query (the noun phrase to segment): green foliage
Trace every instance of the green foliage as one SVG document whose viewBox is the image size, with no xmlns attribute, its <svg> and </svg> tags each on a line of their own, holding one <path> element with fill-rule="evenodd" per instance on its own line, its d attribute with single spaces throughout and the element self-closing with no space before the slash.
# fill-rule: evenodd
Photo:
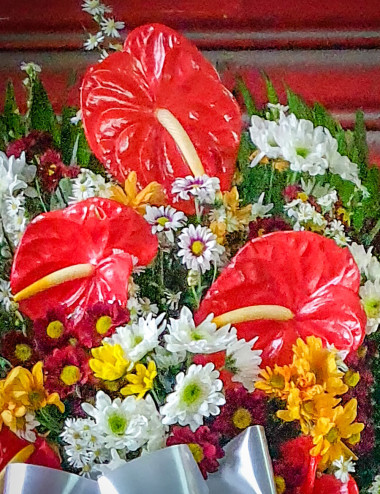
<svg viewBox="0 0 380 494">
<path fill-rule="evenodd" d="M 60 136 L 55 114 L 45 89 L 40 79 L 36 78 L 33 82 L 31 90 L 31 104 L 29 116 L 30 124 L 31 129 L 46 131 L 52 135 L 55 143 L 59 145 Z"/>
<path fill-rule="evenodd" d="M 4 112 L 1 118 L 2 126 L 2 133 L 4 137 L 4 130 L 12 140 L 20 138 L 23 135 L 24 129 L 22 118 L 19 111 L 15 96 L 13 83 L 10 80 L 7 85 L 6 92 L 4 108 Z"/>
<path fill-rule="evenodd" d="M 68 165 L 70 164 L 71 160 L 76 139 L 78 134 L 78 130 L 76 126 L 72 124 L 70 119 L 76 115 L 76 108 L 72 107 L 64 107 L 62 110 L 62 119 L 60 137 L 60 143 L 63 162 Z"/>
<path fill-rule="evenodd" d="M 61 413 L 58 408 L 54 405 L 47 405 L 41 409 L 36 411 L 36 418 L 41 425 L 37 427 L 38 433 L 43 434 L 49 432 L 49 439 L 53 441 L 58 441 L 61 433 L 63 429 L 65 419 L 68 415 L 68 409 L 66 409 L 64 413 Z"/>
<path fill-rule="evenodd" d="M 287 96 L 287 103 L 289 107 L 289 111 L 295 115 L 299 119 L 305 119 L 313 121 L 313 113 L 311 108 L 306 104 L 302 98 L 288 88 L 287 88 L 286 92 Z"/>
<path fill-rule="evenodd" d="M 62 209 L 69 205 L 69 199 L 72 194 L 72 186 L 71 182 L 69 178 L 64 178 L 60 180 L 60 181 L 55 193 L 51 195 L 50 202 L 50 210 Z"/>
<path fill-rule="evenodd" d="M 367 168 L 368 156 L 368 147 L 366 139 L 366 129 L 364 117 L 364 113 L 361 111 L 357 111 L 355 117 L 355 124 L 353 136 L 354 138 L 354 145 L 357 152 L 356 160 L 351 160 L 359 164 L 360 170 L 362 175 L 366 172 Z"/>
<path fill-rule="evenodd" d="M 239 147 L 238 156 L 237 160 L 239 169 L 243 171 L 251 161 L 250 157 L 252 153 L 255 149 L 255 147 L 250 139 L 249 132 L 244 131 L 241 136 L 240 146 Z"/>
<path fill-rule="evenodd" d="M 278 104 L 279 100 L 278 95 L 269 77 L 267 77 L 264 73 L 264 77 L 266 85 L 268 102 L 272 104 Z"/>
<path fill-rule="evenodd" d="M 237 78 L 235 92 L 239 93 L 242 96 L 246 110 L 249 116 L 256 115 L 262 116 L 262 112 L 258 109 L 256 105 L 252 95 L 245 83 L 242 77 Z"/>
<path fill-rule="evenodd" d="M 313 122 L 315 126 L 322 126 L 327 128 L 330 132 L 332 136 L 336 138 L 338 134 L 342 129 L 340 124 L 333 118 L 321 104 L 315 103 L 312 110 L 313 118 Z"/>
</svg>

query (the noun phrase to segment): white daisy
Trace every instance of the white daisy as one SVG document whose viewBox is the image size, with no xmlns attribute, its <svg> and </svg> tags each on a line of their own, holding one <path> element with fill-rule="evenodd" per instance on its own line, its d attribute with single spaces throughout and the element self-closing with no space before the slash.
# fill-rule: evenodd
<svg viewBox="0 0 380 494">
<path fill-rule="evenodd" d="M 142 316 L 145 317 L 149 316 L 149 314 L 157 315 L 159 310 L 157 304 L 152 303 L 148 297 L 144 297 L 138 299 L 140 310 Z"/>
<path fill-rule="evenodd" d="M 224 247 L 218 244 L 216 237 L 209 228 L 198 225 L 196 228 L 192 223 L 189 227 L 183 229 L 180 235 L 178 244 L 180 248 L 178 256 L 182 258 L 182 263 L 185 264 L 188 269 L 204 273 L 211 268 L 211 263 L 216 264 L 220 261 L 220 256 L 224 251 Z"/>
<path fill-rule="evenodd" d="M 95 407 L 88 403 L 83 403 L 82 407 L 86 414 L 94 419 L 97 426 L 104 436 L 104 442 L 106 447 L 120 449 L 126 448 L 130 451 L 136 451 L 146 442 L 147 436 L 148 421 L 147 417 L 140 413 L 139 399 L 138 401 L 135 396 L 129 396 L 122 400 L 119 397 L 112 401 L 111 398 L 102 391 L 97 391 Z"/>
<path fill-rule="evenodd" d="M 169 290 L 164 290 L 164 294 L 165 298 L 162 299 L 162 303 L 167 304 L 168 309 L 173 310 L 177 310 L 178 308 L 182 293 L 181 291 L 175 293 Z"/>
<path fill-rule="evenodd" d="M 36 437 L 35 428 L 41 424 L 36 420 L 34 413 L 27 412 L 22 418 L 23 420 L 23 428 L 15 430 L 15 434 L 19 437 L 28 441 L 32 443 L 36 441 Z"/>
<path fill-rule="evenodd" d="M 201 203 L 214 203 L 216 192 L 220 190 L 220 183 L 219 178 L 206 175 L 196 177 L 192 176 L 188 176 L 184 178 L 177 178 L 172 185 L 172 193 L 177 195 L 177 199 L 189 200 L 192 196 L 198 198 Z"/>
<path fill-rule="evenodd" d="M 270 216 L 269 212 L 274 207 L 273 203 L 270 203 L 266 205 L 263 204 L 264 199 L 265 195 L 265 192 L 263 192 L 256 203 L 252 204 L 251 215 L 251 220 L 254 221 L 258 218 L 265 218 Z"/>
<path fill-rule="evenodd" d="M 15 302 L 12 299 L 12 295 L 10 286 L 10 282 L 0 278 L 0 303 L 7 312 L 13 309 L 17 306 Z"/>
<path fill-rule="evenodd" d="M 325 232 L 327 236 L 335 240 L 336 243 L 340 246 L 346 246 L 350 243 L 350 239 L 347 235 L 346 237 L 344 226 L 341 221 L 337 220 L 333 220 L 328 226 L 328 227 Z"/>
<path fill-rule="evenodd" d="M 173 232 L 184 226 L 187 220 L 187 219 L 183 212 L 177 210 L 170 206 L 164 206 L 156 207 L 147 205 L 144 217 L 149 224 L 152 225 L 152 233 L 154 234 L 164 232 L 164 233 L 170 242 L 174 242 L 174 236 Z"/>
<path fill-rule="evenodd" d="M 338 191 L 334 190 L 330 192 L 317 199 L 317 203 L 326 211 L 330 211 L 335 203 L 338 201 L 338 197 L 337 192 Z"/>
<path fill-rule="evenodd" d="M 89 34 L 88 39 L 84 42 L 84 46 L 86 50 L 92 50 L 99 46 L 98 45 L 104 41 L 104 36 L 102 32 L 99 32 L 95 34 Z"/>
<path fill-rule="evenodd" d="M 333 461 L 332 465 L 337 469 L 334 472 L 335 477 L 340 480 L 343 484 L 347 483 L 349 480 L 349 474 L 355 472 L 355 466 L 353 462 L 353 458 L 346 459 L 342 456 L 338 459 Z"/>
<path fill-rule="evenodd" d="M 75 468 L 79 468 L 90 467 L 95 458 L 93 449 L 103 448 L 103 442 L 99 434 L 99 430 L 96 426 L 95 422 L 91 419 L 86 418 L 86 419 L 81 418 L 75 419 L 66 419 L 64 428 L 61 436 L 65 444 L 65 452 L 68 458 L 68 462 Z"/>
<path fill-rule="evenodd" d="M 112 183 L 108 182 L 100 175 L 94 173 L 90 170 L 82 168 L 80 173 L 75 179 L 71 179 L 72 191 L 68 202 L 73 203 L 85 200 L 91 197 L 97 197 L 110 198 Z"/>
<path fill-rule="evenodd" d="M 17 216 L 20 210 L 24 210 L 25 198 L 23 194 L 21 193 L 16 196 L 10 195 L 5 196 L 4 201 L 4 209 L 7 216 L 13 217 Z"/>
<path fill-rule="evenodd" d="M 366 334 L 370 334 L 376 331 L 380 322 L 380 280 L 376 280 L 375 282 L 367 281 L 364 285 L 360 287 L 359 292 L 362 304 L 366 313 L 367 317 Z"/>
<path fill-rule="evenodd" d="M 186 351 L 172 352 L 169 351 L 165 348 L 161 346 L 157 346 L 154 351 L 155 352 L 151 355 L 156 363 L 157 367 L 163 369 L 167 369 L 170 367 L 176 366 L 185 361 L 186 359 Z"/>
<path fill-rule="evenodd" d="M 26 72 L 29 75 L 36 73 L 40 73 L 42 69 L 41 70 L 41 66 L 33 62 L 22 62 L 20 68 L 21 70 Z"/>
<path fill-rule="evenodd" d="M 36 173 L 36 165 L 27 165 L 25 157 L 25 153 L 24 151 L 18 159 L 13 156 L 7 157 L 4 152 L 0 152 L 0 200 L 2 200 L 5 194 L 12 195 L 17 191 L 23 190 L 27 191 L 27 184 L 34 180 Z"/>
<path fill-rule="evenodd" d="M 116 37 L 120 37 L 119 29 L 120 30 L 124 29 L 125 25 L 125 23 L 120 21 L 115 21 L 115 19 L 113 18 L 103 18 L 100 24 L 103 32 L 108 36 L 118 38 Z"/>
<path fill-rule="evenodd" d="M 162 448 L 166 446 L 167 433 L 169 428 L 163 424 L 162 417 L 158 411 L 151 395 L 147 395 L 145 399 L 140 401 L 140 410 L 149 420 L 147 431 L 147 441 L 143 447 L 145 452 L 152 452 Z"/>
<path fill-rule="evenodd" d="M 193 353 L 202 353 L 206 354 L 215 353 L 226 349 L 230 344 L 236 340 L 236 329 L 228 325 L 218 328 L 216 324 L 212 322 L 214 315 L 210 314 L 200 325 L 196 326 L 193 317 L 193 315 L 189 308 L 183 307 L 181 311 L 179 319 L 170 318 L 170 322 L 167 328 L 169 333 L 164 336 L 167 349 L 172 352 L 187 351 Z"/>
<path fill-rule="evenodd" d="M 216 416 L 220 413 L 220 406 L 225 404 L 225 398 L 222 392 L 223 384 L 219 378 L 219 372 L 215 370 L 213 363 L 209 363 L 204 366 L 192 364 L 185 375 L 183 372 L 177 375 L 175 390 L 167 396 L 167 403 L 161 407 L 160 411 L 163 416 L 162 422 L 167 425 L 178 423 L 182 426 L 189 425 L 191 430 L 195 432 L 199 426 L 203 424 L 204 417 Z"/>
<path fill-rule="evenodd" d="M 301 230 L 307 226 L 314 225 L 320 227 L 325 227 L 327 224 L 327 222 L 323 216 L 315 210 L 315 209 L 309 202 L 304 202 L 300 199 L 296 199 L 284 205 L 284 209 L 288 216 L 295 221 L 294 230 Z"/>
<path fill-rule="evenodd" d="M 380 279 L 380 264 L 377 258 L 372 255 L 372 246 L 366 251 L 363 245 L 358 244 L 354 241 L 349 247 L 351 253 L 362 275 L 366 276 L 366 278 L 374 282 L 376 279 Z"/>
<path fill-rule="evenodd" d="M 236 340 L 226 348 L 226 360 L 225 367 L 233 373 L 232 381 L 242 383 L 245 388 L 250 392 L 253 392 L 255 388 L 254 383 L 258 380 L 261 362 L 262 361 L 261 356 L 262 350 L 253 350 L 252 348 L 258 339 L 257 336 L 247 343 L 245 339 Z"/>
<path fill-rule="evenodd" d="M 380 494 L 380 474 L 378 475 L 376 475 L 372 484 L 368 490 L 368 494 Z"/>
<path fill-rule="evenodd" d="M 82 5 L 82 10 L 88 13 L 93 16 L 97 15 L 101 15 L 105 13 L 113 11 L 109 7 L 101 3 L 100 0 L 85 0 L 83 4 Z"/>
<path fill-rule="evenodd" d="M 132 362 L 137 362 L 143 358 L 147 353 L 155 349 L 159 343 L 159 337 L 164 330 L 167 321 L 163 321 L 165 314 L 161 314 L 156 319 L 151 312 L 146 318 L 140 317 L 137 324 L 133 323 L 125 326 L 121 326 L 117 328 L 115 333 L 109 338 L 105 338 L 103 341 L 112 345 L 119 344 L 122 348 L 127 359 Z"/>
<path fill-rule="evenodd" d="M 380 279 L 380 263 L 376 257 L 374 256 L 373 255 L 367 267 L 367 270 L 366 275 L 369 280 L 374 281 L 378 279 Z"/>
</svg>

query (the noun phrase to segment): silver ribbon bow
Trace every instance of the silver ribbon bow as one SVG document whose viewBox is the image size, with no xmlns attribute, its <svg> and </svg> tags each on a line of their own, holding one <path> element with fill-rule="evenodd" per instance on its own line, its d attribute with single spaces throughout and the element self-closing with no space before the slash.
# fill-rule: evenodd
<svg viewBox="0 0 380 494">
<path fill-rule="evenodd" d="M 204 480 L 190 451 L 186 445 L 172 446 L 143 456 L 127 463 L 107 474 L 100 477 L 97 482 L 65 472 L 39 466 L 24 464 L 11 464 L 6 468 L 4 494 L 142 494 L 148 492 L 156 494 L 276 494 L 272 466 L 264 431 L 261 426 L 251 426 L 225 446 L 225 456 L 220 462 L 219 470 L 215 474 L 210 474 L 207 481 Z"/>
</svg>

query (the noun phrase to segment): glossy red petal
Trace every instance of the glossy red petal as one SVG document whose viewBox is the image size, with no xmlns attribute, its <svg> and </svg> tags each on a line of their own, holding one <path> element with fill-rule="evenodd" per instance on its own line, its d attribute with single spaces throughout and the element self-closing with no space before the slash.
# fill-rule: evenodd
<svg viewBox="0 0 380 494">
<path fill-rule="evenodd" d="M 343 249 L 337 246 L 334 241 L 310 232 L 277 232 L 251 241 L 242 248 L 212 286 L 205 297 L 196 316 L 198 322 L 212 312 L 216 316 L 235 309 L 252 305 L 280 305 L 289 308 L 295 315 L 294 319 L 286 322 L 266 321 L 253 321 L 237 324 L 239 337 L 249 339 L 259 335 L 257 347 L 263 349 L 263 364 L 284 363 L 291 361 L 291 348 L 297 338 L 315 335 L 322 338 L 325 342 L 334 343 L 338 349 L 351 350 L 357 349 L 364 337 L 365 315 L 359 300 L 360 273 L 348 249 Z"/>
<path fill-rule="evenodd" d="M 343 483 L 332 475 L 324 474 L 316 478 L 314 488 L 313 494 L 359 494 L 359 490 L 357 485 L 355 481 L 351 476 L 347 483 Z"/>
<path fill-rule="evenodd" d="M 171 184 L 175 178 L 192 174 L 176 144 L 165 128 L 158 121 L 155 113 L 158 108 L 169 110 L 179 121 L 189 136 L 208 175 L 220 177 L 222 190 L 229 189 L 234 172 L 241 128 L 241 116 L 239 108 L 233 97 L 221 83 L 213 67 L 192 44 L 179 34 L 167 27 L 155 24 L 140 27 L 131 32 L 126 41 L 124 51 L 113 54 L 89 70 L 83 80 L 81 95 L 84 128 L 90 146 L 97 156 L 120 182 L 124 181 L 130 171 L 135 170 L 141 185 L 145 186 L 153 180 L 163 184 L 169 196 Z"/>
<path fill-rule="evenodd" d="M 127 297 L 127 282 L 133 267 L 132 256 L 136 257 L 140 265 L 146 265 L 155 257 L 158 245 L 156 237 L 152 234 L 149 226 L 143 218 L 132 209 L 110 200 L 97 198 L 92 198 L 61 210 L 42 214 L 30 223 L 15 254 L 11 276 L 11 286 L 14 294 L 47 275 L 71 265 L 91 263 L 95 266 L 96 270 L 93 276 L 63 283 L 20 302 L 20 310 L 33 319 L 43 317 L 48 310 L 64 303 L 67 313 L 71 312 L 77 307 L 85 307 L 100 301 L 126 303 Z"/>
</svg>

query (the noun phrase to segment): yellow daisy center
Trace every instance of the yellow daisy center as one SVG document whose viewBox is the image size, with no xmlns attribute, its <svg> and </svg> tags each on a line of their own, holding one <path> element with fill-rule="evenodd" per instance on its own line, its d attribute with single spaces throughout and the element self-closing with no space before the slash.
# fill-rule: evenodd
<svg viewBox="0 0 380 494">
<path fill-rule="evenodd" d="M 205 249 L 205 246 L 201 241 L 197 240 L 192 243 L 191 248 L 192 253 L 196 256 L 201 256 Z"/>
<path fill-rule="evenodd" d="M 73 365 L 66 365 L 62 370 L 60 376 L 61 381 L 68 386 L 74 385 L 75 384 L 79 381 L 81 376 L 80 371 L 78 367 Z"/>
<path fill-rule="evenodd" d="M 17 344 L 15 347 L 14 354 L 19 361 L 24 362 L 30 359 L 32 355 L 32 350 L 30 346 L 26 344 Z"/>
<path fill-rule="evenodd" d="M 102 335 L 108 332 L 112 325 L 112 318 L 109 316 L 102 316 L 97 320 L 96 325 L 96 331 L 100 334 Z"/>
<path fill-rule="evenodd" d="M 233 425 L 239 429 L 245 429 L 251 425 L 252 418 L 250 412 L 246 409 L 241 407 L 237 409 L 233 415 L 232 419 Z"/>
<path fill-rule="evenodd" d="M 33 409 L 37 409 L 41 408 L 41 405 L 45 399 L 45 395 L 43 391 L 34 389 L 29 392 L 28 397 L 30 403 Z"/>
<path fill-rule="evenodd" d="M 204 456 L 203 450 L 201 446 L 199 444 L 193 443 L 189 443 L 188 446 L 196 462 L 199 463 L 203 460 Z"/>
<path fill-rule="evenodd" d="M 50 322 L 46 330 L 47 335 L 51 338 L 56 339 L 62 336 L 62 335 L 64 331 L 64 326 L 61 321 L 57 320 Z"/>
<path fill-rule="evenodd" d="M 165 226 L 165 225 L 169 220 L 170 219 L 164 216 L 163 216 L 157 219 L 157 223 L 161 226 Z"/>
</svg>

